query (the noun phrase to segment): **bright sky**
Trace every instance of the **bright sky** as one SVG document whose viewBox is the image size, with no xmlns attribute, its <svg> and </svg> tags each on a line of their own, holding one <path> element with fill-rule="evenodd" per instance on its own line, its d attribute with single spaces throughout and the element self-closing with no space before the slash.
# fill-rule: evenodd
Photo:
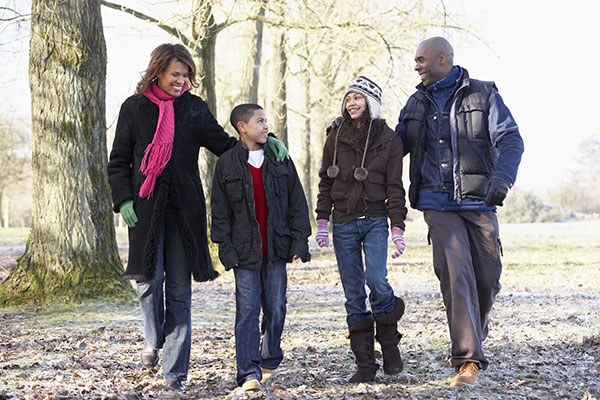
<svg viewBox="0 0 600 400">
<path fill-rule="evenodd" d="M 459 21 L 464 24 L 471 24 L 472 28 L 485 42 L 450 31 L 432 31 L 432 34 L 441 34 L 449 38 L 455 49 L 455 62 L 468 69 L 472 77 L 487 80 L 494 80 L 518 124 L 525 142 L 525 151 L 516 186 L 523 189 L 539 192 L 567 178 L 568 172 L 576 167 L 579 145 L 584 138 L 594 134 L 600 135 L 600 126 L 594 118 L 599 103 L 594 96 L 600 93 L 600 81 L 593 75 L 600 64 L 600 56 L 595 42 L 600 36 L 600 24 L 596 21 L 600 11 L 600 1 L 594 0 L 502 0 L 443 0 L 449 12 L 460 14 Z M 139 76 L 147 64 L 150 51 L 158 44 L 169 40 L 168 35 L 157 29 L 147 30 L 147 25 L 116 11 L 103 9 L 103 15 L 108 53 L 107 95 L 108 125 L 113 124 L 120 103 L 132 92 Z M 0 42 L 0 112 L 4 115 L 25 119 L 30 117 L 29 93 L 27 69 L 28 59 L 26 41 L 7 44 L 4 34 Z M 414 79 L 418 84 L 418 76 L 415 72 Z"/>
<path fill-rule="evenodd" d="M 448 9 L 466 13 L 473 26 L 490 47 L 470 38 L 467 44 L 454 44 L 456 63 L 468 69 L 471 76 L 479 79 L 495 81 L 505 102 L 510 109 L 518 124 L 525 143 L 525 151 L 516 184 L 521 189 L 540 191 L 568 178 L 568 172 L 576 167 L 579 154 L 578 146 L 584 138 L 594 134 L 600 136 L 600 125 L 594 120 L 600 103 L 596 97 L 600 91 L 600 80 L 594 75 L 600 63 L 597 41 L 600 37 L 600 25 L 597 20 L 600 13 L 600 0 L 505 0 L 501 1 L 481 0 L 444 0 Z M 450 40 L 457 35 L 450 34 Z"/>
</svg>

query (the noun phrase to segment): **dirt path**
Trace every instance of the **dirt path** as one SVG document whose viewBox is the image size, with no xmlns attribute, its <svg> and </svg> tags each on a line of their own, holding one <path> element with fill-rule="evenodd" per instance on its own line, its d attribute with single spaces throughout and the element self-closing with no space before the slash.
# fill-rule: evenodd
<svg viewBox="0 0 600 400">
<path fill-rule="evenodd" d="M 423 240 L 423 227 L 415 226 L 409 240 L 409 252 L 398 261 L 390 262 L 390 282 L 407 303 L 407 312 L 401 322 L 403 356 L 406 370 L 393 378 L 378 373 L 376 384 L 346 385 L 346 381 L 354 369 L 345 327 L 342 290 L 332 252 L 313 249 L 313 262 L 289 265 L 288 314 L 283 340 L 285 358 L 278 372 L 263 391 L 246 398 L 287 399 L 590 399 L 600 397 L 600 295 L 597 288 L 600 278 L 600 233 L 580 233 L 550 234 L 551 225 L 538 228 L 508 227 L 503 237 L 504 255 L 503 287 L 493 311 L 490 334 L 484 346 L 491 365 L 473 389 L 454 389 L 447 386 L 453 371 L 446 363 L 449 347 L 444 309 L 430 262 L 430 249 Z M 163 387 L 162 369 L 151 375 L 140 371 L 138 357 L 143 342 L 141 324 L 136 304 L 111 304 L 108 300 L 74 307 L 56 306 L 47 310 L 23 309 L 0 309 L 0 399 L 150 399 L 173 398 L 201 399 L 240 398 L 232 392 L 235 388 L 233 275 L 227 273 L 212 282 L 194 285 L 193 304 L 193 343 L 188 388 L 182 396 Z"/>
</svg>

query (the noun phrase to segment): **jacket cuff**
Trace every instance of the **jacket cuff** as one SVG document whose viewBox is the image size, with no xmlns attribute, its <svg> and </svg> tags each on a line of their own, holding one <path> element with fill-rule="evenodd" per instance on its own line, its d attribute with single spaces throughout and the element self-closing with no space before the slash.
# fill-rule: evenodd
<svg viewBox="0 0 600 400">
<path fill-rule="evenodd" d="M 239 265 L 239 259 L 236 252 L 232 249 L 228 251 L 222 250 L 219 247 L 219 258 L 226 270 L 228 270 L 232 269 L 235 265 Z"/>
<path fill-rule="evenodd" d="M 321 219 L 325 219 L 325 220 L 329 221 L 330 217 L 330 213 L 325 212 L 321 211 L 319 212 L 317 212 L 317 216 L 316 218 L 317 220 Z"/>
<path fill-rule="evenodd" d="M 495 171 L 492 176 L 498 178 L 499 178 L 507 182 L 510 189 L 514 184 L 514 179 L 508 174 L 504 173 L 500 171 Z"/>
<path fill-rule="evenodd" d="M 306 240 L 296 239 L 295 240 L 294 238 L 292 247 L 293 251 L 293 256 L 295 255 L 299 256 L 302 261 L 303 262 L 307 262 L 311 260 L 311 256 L 309 252 L 309 249 L 308 244 Z"/>
<path fill-rule="evenodd" d="M 396 219 L 395 217 L 391 216 L 390 217 L 391 222 L 390 225 L 390 229 L 394 227 L 397 227 L 405 231 L 405 224 L 404 220 L 400 218 Z"/>
<path fill-rule="evenodd" d="M 117 199 L 113 201 L 113 210 L 115 213 L 119 213 L 120 211 L 120 206 L 126 201 L 130 200 L 134 200 L 134 196 L 130 195 L 127 195 L 127 196 L 120 198 Z"/>
</svg>

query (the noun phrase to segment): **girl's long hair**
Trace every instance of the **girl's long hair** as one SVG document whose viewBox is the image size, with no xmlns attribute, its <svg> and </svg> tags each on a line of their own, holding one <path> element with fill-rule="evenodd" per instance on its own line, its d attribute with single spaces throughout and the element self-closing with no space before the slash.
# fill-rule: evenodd
<svg viewBox="0 0 600 400">
<path fill-rule="evenodd" d="M 166 43 L 158 46 L 152 51 L 150 60 L 148 66 L 137 85 L 134 94 L 139 97 L 143 95 L 150 86 L 154 80 L 156 80 L 159 74 L 165 71 L 173 60 L 181 62 L 188 67 L 189 74 L 188 79 L 191 87 L 198 87 L 196 80 L 196 66 L 190 53 L 182 44 L 170 44 Z"/>
<path fill-rule="evenodd" d="M 352 145 L 358 148 L 364 148 L 369 127 L 371 121 L 368 106 L 367 107 L 361 116 L 356 120 L 352 119 L 345 107 L 343 110 L 344 123 L 340 129 L 340 135 L 345 136 Z M 370 142 L 377 137 L 382 130 L 380 120 L 378 119 L 373 121 L 371 128 L 371 137 Z"/>
</svg>

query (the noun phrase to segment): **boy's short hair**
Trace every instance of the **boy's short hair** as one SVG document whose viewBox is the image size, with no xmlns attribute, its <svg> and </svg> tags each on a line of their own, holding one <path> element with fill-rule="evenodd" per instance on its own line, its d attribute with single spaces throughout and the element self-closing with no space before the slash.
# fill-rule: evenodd
<svg viewBox="0 0 600 400">
<path fill-rule="evenodd" d="M 237 123 L 241 121 L 247 123 L 253 115 L 255 110 L 263 110 L 263 108 L 257 104 L 251 103 L 247 103 L 245 104 L 241 104 L 235 107 L 232 111 L 230 117 L 230 122 L 239 135 L 239 132 L 237 127 Z"/>
</svg>

